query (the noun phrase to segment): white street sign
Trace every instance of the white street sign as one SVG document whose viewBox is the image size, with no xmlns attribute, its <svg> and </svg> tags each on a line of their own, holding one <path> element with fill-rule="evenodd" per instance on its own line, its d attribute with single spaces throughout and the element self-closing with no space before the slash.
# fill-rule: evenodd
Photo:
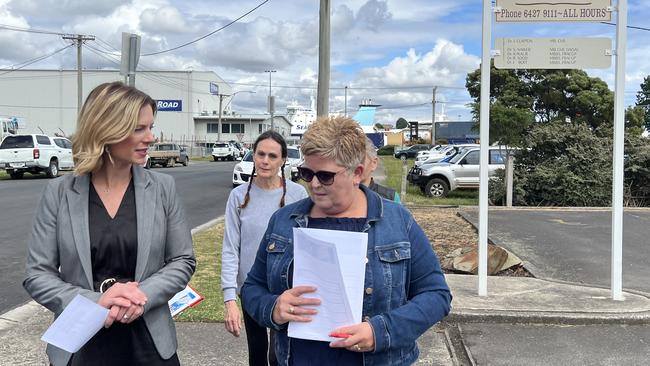
<svg viewBox="0 0 650 366">
<path fill-rule="evenodd" d="M 612 39 L 603 37 L 584 37 L 582 38 L 497 38 L 495 45 L 496 50 L 494 62 L 496 68 L 503 69 L 573 69 L 596 68 L 607 68 L 611 67 Z"/>
<path fill-rule="evenodd" d="M 590 0 L 568 1 L 548 1 L 542 2 L 538 0 L 496 0 L 496 22 L 570 22 L 591 21 L 595 22 L 611 20 L 611 6 L 612 0 Z"/>
</svg>

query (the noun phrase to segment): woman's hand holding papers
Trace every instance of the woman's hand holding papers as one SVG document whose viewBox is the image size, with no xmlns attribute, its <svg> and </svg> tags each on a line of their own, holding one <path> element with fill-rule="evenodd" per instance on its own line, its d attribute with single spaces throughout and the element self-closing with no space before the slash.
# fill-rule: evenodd
<svg viewBox="0 0 650 366">
<path fill-rule="evenodd" d="M 371 325 L 367 322 L 363 322 L 355 325 L 338 328 L 329 334 L 330 337 L 344 338 L 330 343 L 330 347 L 335 348 L 345 348 L 354 352 L 371 352 L 375 349 L 374 340 L 374 333 Z M 346 335 L 345 337 L 341 337 L 341 335 Z"/>
<path fill-rule="evenodd" d="M 307 322 L 311 321 L 311 316 L 316 314 L 318 310 L 306 306 L 313 306 L 320 305 L 320 299 L 300 297 L 306 293 L 316 292 L 316 288 L 311 286 L 297 286 L 283 292 L 276 301 L 272 317 L 274 323 L 281 325 L 291 321 Z"/>
</svg>

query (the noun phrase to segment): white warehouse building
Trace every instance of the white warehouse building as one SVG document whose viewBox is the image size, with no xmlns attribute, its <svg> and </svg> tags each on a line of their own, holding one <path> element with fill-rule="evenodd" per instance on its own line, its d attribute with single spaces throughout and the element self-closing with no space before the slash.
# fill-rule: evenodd
<svg viewBox="0 0 650 366">
<path fill-rule="evenodd" d="M 233 90 L 226 82 L 215 73 L 210 71 L 189 71 L 143 71 L 136 74 L 135 86 L 148 94 L 157 101 L 159 109 L 155 121 L 155 133 L 158 138 L 165 141 L 177 141 L 190 146 L 210 146 L 220 136 L 222 140 L 236 140 L 244 142 L 251 142 L 256 138 L 260 130 L 270 126 L 269 115 L 239 116 L 241 121 L 231 121 L 236 117 L 228 111 Z M 50 135 L 56 134 L 70 136 L 75 132 L 78 109 L 77 78 L 77 70 L 15 70 L 0 77 L 0 117 L 17 118 L 19 127 L 18 133 L 44 133 Z M 116 81 L 125 81 L 119 70 L 83 70 L 83 101 L 93 88 L 102 83 Z M 288 136 L 291 126 L 285 117 L 276 116 L 274 120 L 277 130 Z M 223 94 L 222 133 L 218 134 L 219 94 Z M 236 122 L 238 126 L 230 126 L 232 122 Z"/>
</svg>

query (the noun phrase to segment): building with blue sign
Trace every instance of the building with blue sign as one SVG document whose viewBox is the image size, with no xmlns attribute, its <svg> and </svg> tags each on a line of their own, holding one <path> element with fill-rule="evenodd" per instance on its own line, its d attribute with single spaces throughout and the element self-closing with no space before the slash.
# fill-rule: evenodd
<svg viewBox="0 0 650 366">
<path fill-rule="evenodd" d="M 219 98 L 217 94 L 231 95 L 233 91 L 230 85 L 215 73 L 210 71 L 138 71 L 136 78 L 136 87 L 151 95 L 157 102 L 159 112 L 156 118 L 156 136 L 165 140 L 174 140 L 189 145 L 193 141 L 213 141 L 214 137 L 207 130 L 205 121 L 207 117 L 217 118 L 219 106 Z M 76 129 L 77 107 L 77 70 L 13 70 L 10 74 L 4 75 L 0 80 L 0 117 L 18 117 L 22 122 L 18 133 L 39 133 L 72 135 Z M 83 70 L 83 99 L 96 86 L 104 82 L 123 81 L 124 77 L 119 74 L 119 70 Z M 224 97 L 222 105 L 229 106 L 229 97 Z M 224 137 L 235 140 L 236 133 Z"/>
</svg>

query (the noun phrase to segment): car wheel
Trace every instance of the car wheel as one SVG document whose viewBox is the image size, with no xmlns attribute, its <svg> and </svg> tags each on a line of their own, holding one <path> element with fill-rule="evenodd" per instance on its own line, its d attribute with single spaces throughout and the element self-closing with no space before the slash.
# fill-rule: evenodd
<svg viewBox="0 0 650 366">
<path fill-rule="evenodd" d="M 213 156 L 213 159 L 215 162 L 219 160 L 218 159 L 216 156 Z"/>
<path fill-rule="evenodd" d="M 47 169 L 46 172 L 47 177 L 52 178 L 57 177 L 59 169 L 58 168 L 58 163 L 55 159 L 51 160 Z"/>
<path fill-rule="evenodd" d="M 174 167 L 176 163 L 175 158 L 171 158 L 170 157 L 169 162 L 168 164 L 170 168 L 173 168 Z"/>
<path fill-rule="evenodd" d="M 425 194 L 430 197 L 445 197 L 448 193 L 449 189 L 446 182 L 443 179 L 435 178 L 428 181 L 425 188 Z"/>
<path fill-rule="evenodd" d="M 189 156 L 186 156 L 182 164 L 184 166 L 188 166 L 189 162 Z"/>
<path fill-rule="evenodd" d="M 401 154 L 399 157 L 401 161 L 402 160 L 403 161 L 407 159 L 407 156 L 405 154 Z"/>
<path fill-rule="evenodd" d="M 144 167 L 146 169 L 150 169 L 151 167 L 151 162 L 148 158 L 147 160 Z"/>
<path fill-rule="evenodd" d="M 20 171 L 10 172 L 10 177 L 13 179 L 22 179 L 24 174 L 24 172 Z"/>
<path fill-rule="evenodd" d="M 160 165 L 164 168 L 168 166 L 168 164 L 165 160 L 164 162 L 161 162 Z"/>
</svg>

